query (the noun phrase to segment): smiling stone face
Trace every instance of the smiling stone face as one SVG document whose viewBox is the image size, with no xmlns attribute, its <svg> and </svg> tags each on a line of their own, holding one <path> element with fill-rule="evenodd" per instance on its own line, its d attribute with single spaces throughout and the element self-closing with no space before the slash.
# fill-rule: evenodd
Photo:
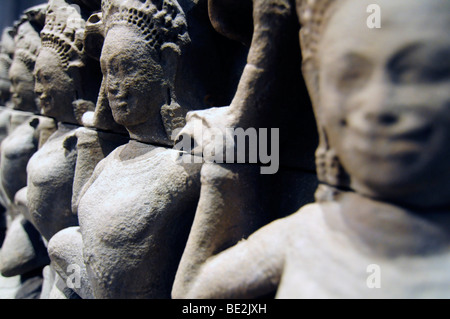
<svg viewBox="0 0 450 319">
<path fill-rule="evenodd" d="M 161 65 L 155 61 L 155 57 L 156 53 L 145 43 L 139 34 L 129 27 L 121 26 L 113 28 L 108 32 L 102 52 L 101 62 L 108 99 L 111 107 L 114 119 L 117 123 L 129 127 L 134 126 L 144 123 L 151 117 L 160 116 L 160 109 L 167 99 L 167 92 L 164 91 L 163 71 Z"/>
<path fill-rule="evenodd" d="M 366 8 L 370 1 L 348 0 L 332 16 L 321 40 L 319 52 L 320 84 L 320 101 L 325 129 L 330 143 L 344 168 L 350 175 L 353 188 L 362 193 L 407 204 L 430 206 L 440 206 L 448 204 L 449 193 L 450 168 L 448 164 L 450 132 L 450 40 L 448 36 L 450 3 L 441 0 L 423 1 L 378 1 L 382 11 L 382 28 L 374 30 L 366 27 Z M 424 195 L 417 199 L 419 193 Z"/>
</svg>

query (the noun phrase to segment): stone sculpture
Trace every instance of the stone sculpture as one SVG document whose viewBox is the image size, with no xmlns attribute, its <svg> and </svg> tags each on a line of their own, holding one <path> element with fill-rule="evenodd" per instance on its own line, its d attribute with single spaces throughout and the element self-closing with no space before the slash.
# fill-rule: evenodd
<svg viewBox="0 0 450 319">
<path fill-rule="evenodd" d="M 28 164 L 28 185 L 26 193 L 30 219 L 45 239 L 48 242 L 57 232 L 68 227 L 78 225 L 77 215 L 72 210 L 72 200 L 91 173 L 96 164 L 123 141 L 120 137 L 114 139 L 101 132 L 89 131 L 81 126 L 81 118 L 85 112 L 94 108 L 98 95 L 101 79 L 101 73 L 98 62 L 88 57 L 84 50 L 84 31 L 85 21 L 90 11 L 83 7 L 75 7 L 62 0 L 49 1 L 45 24 L 41 33 L 42 45 L 35 65 L 36 85 L 35 90 L 39 97 L 42 114 L 58 122 L 56 132 L 50 136 L 44 145 L 33 155 Z M 50 296 L 57 298 L 78 297 L 61 284 L 61 278 L 56 278 Z M 53 267 L 48 278 L 55 278 Z"/>
<path fill-rule="evenodd" d="M 243 227 L 240 233 L 236 231 L 234 239 L 222 239 L 231 244 L 247 236 L 261 226 L 277 218 L 286 216 L 296 211 L 305 204 L 312 202 L 317 184 L 314 161 L 314 152 L 317 146 L 317 134 L 312 107 L 301 74 L 298 22 L 295 13 L 295 7 L 290 5 L 290 1 L 258 1 L 253 4 L 251 0 L 240 1 L 232 0 L 208 0 L 209 18 L 216 31 L 233 40 L 250 46 L 245 67 L 241 71 L 239 84 L 228 106 L 187 113 L 187 124 L 178 135 L 177 141 L 191 138 L 196 147 L 191 151 L 197 155 L 208 153 L 208 149 L 215 148 L 216 133 L 221 131 L 228 139 L 227 148 L 234 149 L 235 156 L 245 155 L 245 164 L 250 164 L 248 156 L 249 146 L 240 154 L 234 142 L 236 138 L 225 133 L 230 129 L 253 130 L 277 128 L 280 134 L 277 140 L 272 140 L 272 145 L 279 145 L 279 152 L 273 149 L 268 151 L 279 154 L 279 167 L 271 172 L 269 176 L 259 176 L 253 172 L 262 169 L 255 165 L 248 165 L 245 173 L 241 165 L 228 166 L 230 181 L 242 181 L 243 190 L 237 187 L 226 190 L 218 188 L 210 192 L 211 197 L 227 206 L 230 200 L 238 200 L 241 192 L 252 192 L 241 205 L 254 207 L 259 211 L 254 216 L 253 222 L 239 220 L 243 215 L 238 214 L 229 220 L 234 227 Z M 229 151 L 224 149 L 222 162 L 228 162 L 224 155 Z M 254 144 L 262 143 L 262 136 L 258 136 L 258 141 Z M 244 174 L 242 178 L 237 178 L 236 174 Z M 220 176 L 225 178 L 221 171 Z"/>
<path fill-rule="evenodd" d="M 0 101 L 2 106 L 6 106 L 6 102 L 10 99 L 10 93 L 11 81 L 9 77 L 9 70 L 11 65 L 14 52 L 14 37 L 15 33 L 14 28 L 8 26 L 3 32 L 1 40 L 0 59 Z"/>
<path fill-rule="evenodd" d="M 11 26 L 3 31 L 1 42 L 0 59 L 0 132 L 0 142 L 8 135 L 8 125 L 10 118 L 10 111 L 11 107 L 10 98 L 10 92 L 11 82 L 9 76 L 9 71 L 14 53 L 14 29 Z M 4 207 L 4 203 L 1 203 L 0 212 L 0 246 L 3 241 L 6 233 L 7 224 L 6 207 Z M 5 106 L 9 103 L 8 107 Z"/>
<path fill-rule="evenodd" d="M 26 168 L 28 160 L 38 148 L 42 123 L 48 124 L 45 119 L 32 115 L 38 112 L 34 97 L 34 83 L 33 72 L 37 52 L 40 47 L 40 38 L 39 33 L 43 25 L 43 15 L 46 5 L 31 8 L 26 11 L 20 21 L 16 24 L 15 51 L 10 71 L 13 106 L 14 111 L 10 111 L 9 134 L 2 142 L 1 147 L 0 174 L 2 198 L 2 202 L 6 209 L 8 217 L 8 230 L 0 252 L 0 269 L 3 276 L 9 277 L 21 275 L 21 287 L 17 294 L 21 298 L 39 297 L 39 284 L 43 281 L 40 273 L 49 260 L 46 249 L 39 234 L 30 222 L 24 218 L 28 215 L 24 206 L 20 207 L 15 201 L 15 194 L 27 184 Z"/>
<path fill-rule="evenodd" d="M 448 133 L 449 69 L 445 67 L 450 46 L 447 35 L 449 3 L 441 0 L 424 1 L 377 1 L 383 9 L 383 29 L 374 30 L 367 27 L 367 7 L 372 1 L 349 0 L 345 1 L 298 1 L 297 11 L 303 26 L 301 33 L 304 74 L 314 103 L 321 140 L 317 155 L 318 173 L 322 184 L 317 193 L 317 202 L 307 206 L 287 218 L 276 221 L 257 231 L 246 240 L 218 254 L 201 245 L 219 230 L 211 220 L 221 220 L 225 211 L 215 210 L 203 187 L 220 183 L 220 172 L 226 173 L 227 167 L 211 164 L 202 168 L 202 192 L 192 231 L 177 276 L 173 297 L 216 298 L 260 297 L 275 290 L 277 298 L 363 298 L 405 298 L 448 297 L 450 292 L 448 270 L 450 259 L 449 249 L 448 184 Z M 382 286 L 372 290 L 369 273 L 373 266 L 383 269 Z"/>
<path fill-rule="evenodd" d="M 55 119 L 58 123 L 58 129 L 43 146 L 30 160 L 28 166 L 28 204 L 33 222 L 47 241 L 56 233 L 64 228 L 78 224 L 77 215 L 72 213 L 72 191 L 78 154 L 77 143 L 78 137 L 83 131 L 78 130 L 82 114 L 94 105 L 99 85 L 94 84 L 97 78 L 94 64 L 85 56 L 83 48 L 83 33 L 85 21 L 78 12 L 64 1 L 50 1 L 45 26 L 41 33 L 42 47 L 37 58 L 35 71 L 36 77 L 36 89 L 44 115 Z M 93 162 L 98 161 L 94 156 Z"/>
<path fill-rule="evenodd" d="M 382 13 L 381 29 L 368 24 L 370 0 L 51 0 L 45 5 L 27 10 L 16 26 L 3 32 L 0 56 L 0 218 L 0 270 L 4 276 L 21 275 L 22 286 L 16 298 L 82 299 L 111 298 L 450 298 L 448 269 L 450 265 L 449 169 L 448 160 L 450 85 L 448 19 L 450 4 L 445 0 L 378 0 Z M 235 135 L 223 145 L 216 137 L 217 131 L 227 137 L 230 129 L 255 130 L 279 127 L 280 139 L 271 141 L 279 150 L 279 171 L 273 175 L 261 175 L 261 163 L 250 161 L 250 146 L 242 150 Z M 242 164 L 206 151 L 222 149 L 246 152 Z"/>
<path fill-rule="evenodd" d="M 149 1 L 122 4 L 118 1 L 104 1 L 102 6 L 105 40 L 101 57 L 102 70 L 104 75 L 102 87 L 107 98 L 115 122 L 125 127 L 131 138 L 127 144 L 118 148 L 98 164 L 91 178 L 82 190 L 77 207 L 81 230 L 74 229 L 61 236 L 73 236 L 81 244 L 88 277 L 95 298 L 168 298 L 178 262 L 182 252 L 198 198 L 200 164 L 185 164 L 181 153 L 171 148 L 171 137 L 168 133 L 183 123 L 183 106 L 178 104 L 174 88 L 178 66 L 179 58 L 189 40 L 184 12 L 175 0 L 157 2 Z M 63 248 L 56 245 L 53 239 L 49 245 L 51 257 Z M 55 242 L 64 242 L 58 233 Z"/>
<path fill-rule="evenodd" d="M 1 153 L 2 158 L 0 163 L 1 185 L 7 201 L 6 205 L 13 203 L 15 194 L 22 188 L 26 186 L 26 166 L 30 157 L 37 150 L 39 139 L 37 128 L 40 118 L 32 115 L 39 112 L 35 100 L 33 72 L 37 54 L 41 46 L 41 42 L 39 33 L 42 28 L 39 19 L 35 19 L 36 16 L 41 17 L 40 11 L 45 11 L 45 6 L 31 8 L 25 12 L 22 21 L 18 22 L 14 58 L 9 72 L 12 84 L 11 88 L 13 104 L 13 109 L 21 112 L 11 112 L 9 133 L 8 137 L 2 142 Z"/>
</svg>

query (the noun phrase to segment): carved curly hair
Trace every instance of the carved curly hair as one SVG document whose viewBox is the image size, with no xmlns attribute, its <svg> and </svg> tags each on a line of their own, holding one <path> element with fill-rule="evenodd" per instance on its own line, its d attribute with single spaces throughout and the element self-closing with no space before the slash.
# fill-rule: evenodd
<svg viewBox="0 0 450 319">
<path fill-rule="evenodd" d="M 141 34 L 144 40 L 150 48 L 159 52 L 162 46 L 166 43 L 171 43 L 180 49 L 184 45 L 189 41 L 186 19 L 183 11 L 177 1 L 171 0 L 147 0 L 137 1 L 103 0 L 102 4 L 103 18 L 105 26 L 105 34 L 113 27 L 119 25 L 125 25 L 133 27 Z"/>
<path fill-rule="evenodd" d="M 75 7 L 71 6 L 63 0 L 50 0 L 46 17 L 46 23 L 41 33 L 42 47 L 54 51 L 60 59 L 66 71 L 72 66 L 83 67 L 85 55 L 83 46 L 85 25 L 85 21 Z"/>
</svg>

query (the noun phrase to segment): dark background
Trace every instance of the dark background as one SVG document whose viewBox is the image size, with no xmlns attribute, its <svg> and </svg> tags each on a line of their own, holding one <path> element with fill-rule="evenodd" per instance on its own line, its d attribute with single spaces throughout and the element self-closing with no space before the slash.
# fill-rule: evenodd
<svg viewBox="0 0 450 319">
<path fill-rule="evenodd" d="M 0 0 L 0 30 L 2 33 L 4 28 L 12 25 L 21 15 L 24 10 L 35 5 L 42 4 L 48 2 L 45 0 Z"/>
</svg>

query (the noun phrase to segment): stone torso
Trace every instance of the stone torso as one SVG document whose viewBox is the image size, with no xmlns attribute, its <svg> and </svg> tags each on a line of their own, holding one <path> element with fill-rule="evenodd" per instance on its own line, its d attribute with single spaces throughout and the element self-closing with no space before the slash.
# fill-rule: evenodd
<svg viewBox="0 0 450 319">
<path fill-rule="evenodd" d="M 199 191 L 199 165 L 182 164 L 179 152 L 169 149 L 147 145 L 131 141 L 128 145 L 120 147 L 99 163 L 91 179 L 86 186 L 79 202 L 78 211 L 84 247 L 84 256 L 95 296 L 102 298 L 159 298 L 170 297 L 171 286 L 178 262 L 184 247 L 196 207 Z M 131 159 L 123 159 L 123 155 L 130 151 L 130 147 L 138 150 L 139 154 Z"/>
<path fill-rule="evenodd" d="M 77 155 L 76 148 L 76 139 L 75 134 L 76 126 L 65 124 L 59 124 L 58 129 L 48 140 L 37 153 L 36 152 L 30 160 L 27 167 L 28 177 L 28 189 L 27 193 L 28 201 L 28 207 L 33 220 L 33 223 L 43 236 L 48 240 L 58 231 L 67 227 L 77 225 L 77 217 L 72 212 L 71 206 L 73 182 Z"/>
<path fill-rule="evenodd" d="M 388 257 L 368 252 L 361 244 L 361 240 L 357 241 L 347 235 L 353 232 L 347 228 L 347 232 L 343 233 L 335 229 L 330 223 L 341 223 L 339 219 L 325 217 L 326 215 L 339 213 L 339 206 L 335 204 L 319 205 L 315 204 L 308 206 L 298 213 L 287 219 L 290 229 L 296 228 L 296 232 L 290 231 L 286 237 L 288 245 L 285 252 L 285 261 L 282 278 L 277 293 L 277 298 L 389 298 L 442 298 L 449 297 L 448 288 L 450 277 L 448 270 L 450 266 L 450 249 L 429 256 L 400 254 L 394 257 Z"/>
<path fill-rule="evenodd" d="M 2 187 L 10 202 L 14 202 L 14 196 L 18 190 L 26 186 L 27 182 L 27 177 L 26 170 L 27 164 L 32 155 L 36 152 L 38 142 L 36 134 L 36 128 L 31 125 L 32 119 L 26 121 L 18 127 L 7 137 L 3 141 L 1 145 L 1 162 L 0 166 Z M 33 119 L 36 121 L 39 119 L 35 118 Z"/>
</svg>

